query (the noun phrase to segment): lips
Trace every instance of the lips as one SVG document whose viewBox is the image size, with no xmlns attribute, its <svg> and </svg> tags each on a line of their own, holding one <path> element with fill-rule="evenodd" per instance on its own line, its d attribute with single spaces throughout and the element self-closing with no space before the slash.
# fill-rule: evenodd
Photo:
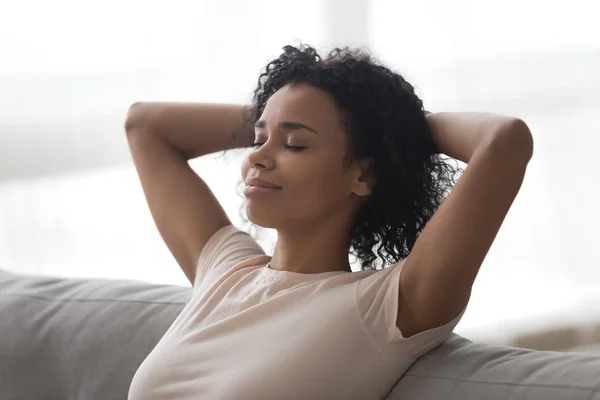
<svg viewBox="0 0 600 400">
<path fill-rule="evenodd" d="M 245 182 L 247 186 L 252 186 L 265 188 L 276 189 L 281 189 L 281 187 L 269 182 L 262 179 L 256 178 L 250 178 Z"/>
</svg>

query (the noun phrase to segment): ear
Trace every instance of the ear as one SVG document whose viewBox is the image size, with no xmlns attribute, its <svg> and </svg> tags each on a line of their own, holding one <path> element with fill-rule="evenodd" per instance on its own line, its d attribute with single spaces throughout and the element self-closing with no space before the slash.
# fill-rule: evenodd
<svg viewBox="0 0 600 400">
<path fill-rule="evenodd" d="M 357 161 L 355 168 L 355 176 L 354 176 L 352 192 L 359 196 L 368 196 L 372 194 L 372 189 L 375 184 L 376 180 L 375 174 L 373 170 L 372 165 L 373 158 L 368 158 L 368 159 Z"/>
</svg>

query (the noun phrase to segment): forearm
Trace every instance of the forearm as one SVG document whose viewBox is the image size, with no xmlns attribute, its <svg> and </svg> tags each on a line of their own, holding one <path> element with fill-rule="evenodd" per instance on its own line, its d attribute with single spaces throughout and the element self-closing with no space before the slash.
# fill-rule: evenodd
<svg viewBox="0 0 600 400">
<path fill-rule="evenodd" d="M 147 103 L 136 103 L 130 108 L 125 125 L 126 131 L 130 134 L 134 132 L 143 132 L 155 134 L 173 146 L 188 159 L 190 159 L 203 155 L 225 150 L 250 146 L 254 136 L 254 129 L 248 106 L 242 105 L 202 103 L 173 103 L 149 102 Z"/>
<path fill-rule="evenodd" d="M 443 112 L 429 114 L 427 118 L 431 131 L 432 138 L 436 144 L 440 152 L 463 162 L 468 163 L 476 150 L 480 147 L 489 145 L 500 132 L 506 132 L 508 127 L 518 128 L 525 131 L 526 125 L 517 118 L 493 113 L 473 112 Z"/>
</svg>

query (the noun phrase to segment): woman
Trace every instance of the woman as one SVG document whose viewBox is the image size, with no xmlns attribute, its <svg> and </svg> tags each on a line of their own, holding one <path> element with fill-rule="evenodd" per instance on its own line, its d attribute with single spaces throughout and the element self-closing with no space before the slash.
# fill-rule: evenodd
<svg viewBox="0 0 600 400">
<path fill-rule="evenodd" d="M 127 138 L 152 216 L 162 237 L 194 288 L 188 304 L 139 368 L 130 386 L 129 399 L 201 398 L 206 399 L 383 399 L 414 360 L 446 339 L 463 315 L 474 279 L 520 187 L 533 149 L 533 138 L 525 123 L 517 118 L 485 113 L 427 113 L 410 84 L 361 50 L 336 49 L 322 59 L 312 47 L 284 47 L 284 52 L 264 69 L 251 105 L 141 103 L 131 107 L 126 124 Z M 188 165 L 189 159 L 217 151 L 254 146 L 241 166 L 248 219 L 257 225 L 278 230 L 274 255 L 268 257 L 251 236 L 233 226 L 207 185 Z M 446 199 L 456 171 L 441 159 L 444 154 L 469 164 Z M 349 262 L 349 251 L 360 259 L 362 270 L 352 273 Z M 377 257 L 392 264 L 383 270 L 372 268 Z"/>
</svg>

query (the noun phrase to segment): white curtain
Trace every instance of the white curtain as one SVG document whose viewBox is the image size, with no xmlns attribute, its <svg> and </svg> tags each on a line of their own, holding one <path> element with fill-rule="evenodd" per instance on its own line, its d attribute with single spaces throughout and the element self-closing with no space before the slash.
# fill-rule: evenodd
<svg viewBox="0 0 600 400">
<path fill-rule="evenodd" d="M 490 111 L 518 116 L 528 123 L 535 138 L 535 153 L 521 189 L 480 271 L 467 313 L 456 332 L 501 341 L 506 335 L 539 325 L 589 319 L 600 303 L 600 257 L 597 246 L 600 212 L 597 204 L 600 169 L 596 163 L 600 141 L 600 32 L 595 1 L 477 1 L 307 0 L 300 3 L 274 0 L 147 1 L 135 0 L 88 2 L 57 0 L 51 2 L 26 0 L 3 3 L 0 16 L 0 268 L 22 272 L 67 276 L 136 279 L 157 283 L 190 285 L 159 236 L 148 209 L 124 137 L 123 124 L 128 105 L 139 100 L 230 102 L 248 102 L 261 68 L 287 44 L 302 41 L 326 50 L 335 45 L 369 46 L 373 53 L 413 83 L 431 111 Z M 209 183 L 235 224 L 239 224 L 238 210 L 242 199 L 234 192 L 239 175 L 240 154 L 221 159 L 210 156 L 191 161 L 194 168 Z M 270 251 L 273 235 L 261 242 Z"/>
</svg>

